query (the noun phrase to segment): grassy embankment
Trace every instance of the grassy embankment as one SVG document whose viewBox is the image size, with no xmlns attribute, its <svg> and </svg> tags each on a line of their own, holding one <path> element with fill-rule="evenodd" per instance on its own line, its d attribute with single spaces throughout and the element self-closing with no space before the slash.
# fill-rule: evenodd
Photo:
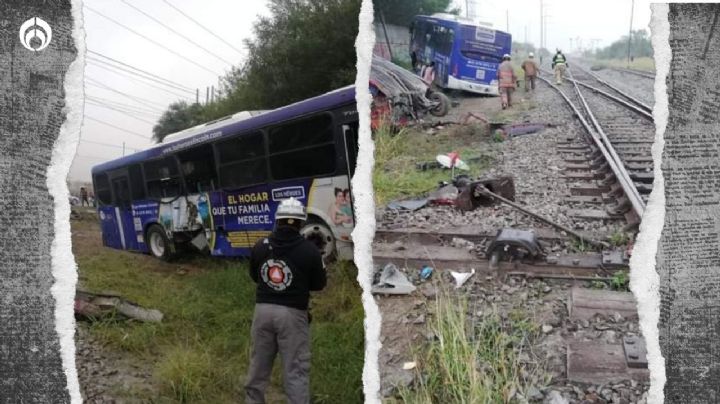
<svg viewBox="0 0 720 404">
<path fill-rule="evenodd" d="M 636 58 L 628 66 L 627 59 L 616 59 L 596 60 L 592 63 L 596 66 L 624 68 L 628 68 L 650 72 L 654 72 L 655 68 L 654 59 L 649 57 L 645 57 L 641 58 Z"/>
<path fill-rule="evenodd" d="M 473 177 L 477 176 L 492 162 L 493 146 L 488 141 L 484 130 L 478 126 L 466 126 L 464 127 L 446 128 L 438 133 L 430 134 L 420 129 L 406 128 L 394 133 L 387 128 L 382 128 L 374 133 L 375 149 L 375 165 L 373 173 L 373 182 L 376 204 L 381 206 L 393 200 L 419 196 L 436 188 L 441 181 L 449 181 L 452 177 L 449 169 L 431 169 L 424 171 L 418 169 L 416 163 L 433 162 L 438 154 L 446 154 L 453 151 L 458 151 L 462 160 L 474 157 L 483 157 L 479 162 L 468 162 L 470 172 L 456 170 L 456 174 L 467 174 Z"/>
<path fill-rule="evenodd" d="M 401 390 L 401 402 L 424 404 L 437 403 L 507 403 L 519 399 L 518 395 L 526 396 L 530 387 L 541 386 L 549 381 L 542 371 L 542 367 L 530 348 L 540 333 L 539 326 L 528 318 L 526 313 L 515 311 L 505 318 L 493 311 L 478 313 L 478 307 L 472 307 L 466 296 L 456 296 L 445 290 L 434 301 L 432 318 L 428 322 L 429 331 L 435 336 L 435 340 L 418 349 L 416 354 L 417 370 L 416 382 L 413 387 Z"/>
<path fill-rule="evenodd" d="M 114 291 L 145 307 L 160 309 L 166 317 L 159 324 L 104 320 L 91 325 L 91 332 L 110 349 L 120 351 L 142 363 L 149 363 L 153 370 L 152 384 L 157 391 L 133 391 L 132 386 L 118 393 L 132 398 L 160 402 L 201 402 L 206 403 L 241 402 L 250 348 L 250 330 L 254 305 L 254 289 L 245 261 L 194 256 L 181 258 L 177 262 L 165 263 L 145 255 L 114 250 L 100 246 L 98 221 L 87 219 L 73 222 L 73 248 L 77 262 L 81 286 L 92 291 Z M 361 375 L 364 351 L 363 311 L 360 298 L 360 289 L 356 281 L 357 270 L 350 262 L 330 266 L 328 288 L 314 296 L 312 302 L 312 357 L 311 387 L 315 402 L 334 403 L 362 403 L 362 386 Z M 275 367 L 269 397 L 283 398 L 279 359 Z"/>
</svg>

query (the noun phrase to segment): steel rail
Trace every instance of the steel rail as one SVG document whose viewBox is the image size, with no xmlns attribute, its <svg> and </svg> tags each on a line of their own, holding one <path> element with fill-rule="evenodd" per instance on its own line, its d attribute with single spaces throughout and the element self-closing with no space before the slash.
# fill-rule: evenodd
<svg viewBox="0 0 720 404">
<path fill-rule="evenodd" d="M 621 94 L 625 97 L 633 102 L 638 105 L 642 106 L 649 111 L 652 111 L 652 107 L 645 104 L 641 101 L 631 96 L 619 89 L 615 86 L 602 79 L 595 74 L 580 67 L 579 69 L 593 78 L 602 84 Z"/>
<path fill-rule="evenodd" d="M 648 106 L 644 104 L 635 105 L 600 89 L 592 86 L 584 82 L 573 79 L 568 79 L 569 81 L 574 82 L 606 97 L 630 109 L 648 119 L 652 121 L 654 119 L 652 115 L 652 109 Z"/>
<path fill-rule="evenodd" d="M 574 82 L 574 87 L 586 111 L 586 112 L 615 162 L 624 181 L 620 181 L 626 194 L 639 218 L 641 218 L 644 212 L 645 204 L 639 192 L 635 186 L 628 172 L 609 138 L 605 133 L 586 101 L 578 85 Z M 627 182 L 628 187 L 623 186 L 623 182 Z M 572 73 L 568 68 L 569 74 L 572 79 Z M 617 178 L 619 173 L 615 172 Z"/>
<path fill-rule="evenodd" d="M 644 212 L 645 204 L 629 176 L 625 168 L 604 132 L 601 134 L 589 124 L 583 115 L 574 104 L 558 87 L 554 85 L 548 80 L 538 75 L 538 77 L 558 92 L 570 107 L 604 157 L 631 203 L 636 214 L 641 218 Z M 592 114 L 589 114 L 595 122 L 597 122 Z M 579 92 L 576 84 L 575 89 Z M 606 145 L 606 141 L 610 151 Z"/>
</svg>

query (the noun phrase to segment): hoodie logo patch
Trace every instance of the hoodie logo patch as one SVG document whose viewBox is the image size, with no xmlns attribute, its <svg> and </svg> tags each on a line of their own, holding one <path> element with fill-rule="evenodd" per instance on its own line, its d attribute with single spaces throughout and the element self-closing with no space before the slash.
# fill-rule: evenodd
<svg viewBox="0 0 720 404">
<path fill-rule="evenodd" d="M 260 272 L 262 280 L 272 289 L 278 291 L 282 291 L 288 288 L 291 284 L 293 275 L 291 270 L 287 264 L 281 260 L 268 259 L 261 268 Z"/>
</svg>

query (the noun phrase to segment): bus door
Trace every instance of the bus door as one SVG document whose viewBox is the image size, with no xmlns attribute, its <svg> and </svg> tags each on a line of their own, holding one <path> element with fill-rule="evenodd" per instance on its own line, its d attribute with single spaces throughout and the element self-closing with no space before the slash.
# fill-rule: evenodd
<svg viewBox="0 0 720 404">
<path fill-rule="evenodd" d="M 112 189 L 115 208 L 114 213 L 117 225 L 119 236 L 122 249 L 131 250 L 138 250 L 132 207 L 132 200 L 130 190 L 129 178 L 127 170 L 123 169 L 109 174 Z"/>
<path fill-rule="evenodd" d="M 351 180 L 354 175 L 356 167 L 359 144 L 358 140 L 359 136 L 358 130 L 359 126 L 359 122 L 352 122 L 354 123 L 343 124 L 342 127 L 345 146 L 346 160 L 348 176 Z M 354 209 L 354 203 L 350 204 L 354 219 L 356 221 Z M 350 196 L 352 199 L 352 187 L 350 187 Z"/>
</svg>

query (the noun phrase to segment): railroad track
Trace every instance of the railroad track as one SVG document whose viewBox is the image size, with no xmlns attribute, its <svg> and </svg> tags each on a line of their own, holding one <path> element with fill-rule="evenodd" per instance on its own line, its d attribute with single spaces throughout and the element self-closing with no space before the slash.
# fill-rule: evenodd
<svg viewBox="0 0 720 404">
<path fill-rule="evenodd" d="M 656 76 L 652 73 L 640 70 L 628 68 L 612 67 L 609 68 L 612 70 L 614 70 L 622 73 L 626 73 L 652 80 L 654 80 Z"/>
<path fill-rule="evenodd" d="M 563 144 L 558 144 L 559 151 L 565 154 L 566 166 L 566 178 L 571 181 L 582 181 L 583 185 L 570 188 L 574 196 L 569 202 L 579 205 L 579 209 L 571 211 L 569 215 L 586 220 L 616 220 L 623 219 L 627 222 L 626 230 L 636 230 L 644 211 L 647 200 L 652 188 L 653 179 L 651 150 L 655 130 L 650 107 L 588 71 L 575 69 L 569 72 L 571 85 L 557 86 L 543 77 L 540 77 L 561 95 L 585 128 L 584 139 L 570 138 Z"/>
</svg>

